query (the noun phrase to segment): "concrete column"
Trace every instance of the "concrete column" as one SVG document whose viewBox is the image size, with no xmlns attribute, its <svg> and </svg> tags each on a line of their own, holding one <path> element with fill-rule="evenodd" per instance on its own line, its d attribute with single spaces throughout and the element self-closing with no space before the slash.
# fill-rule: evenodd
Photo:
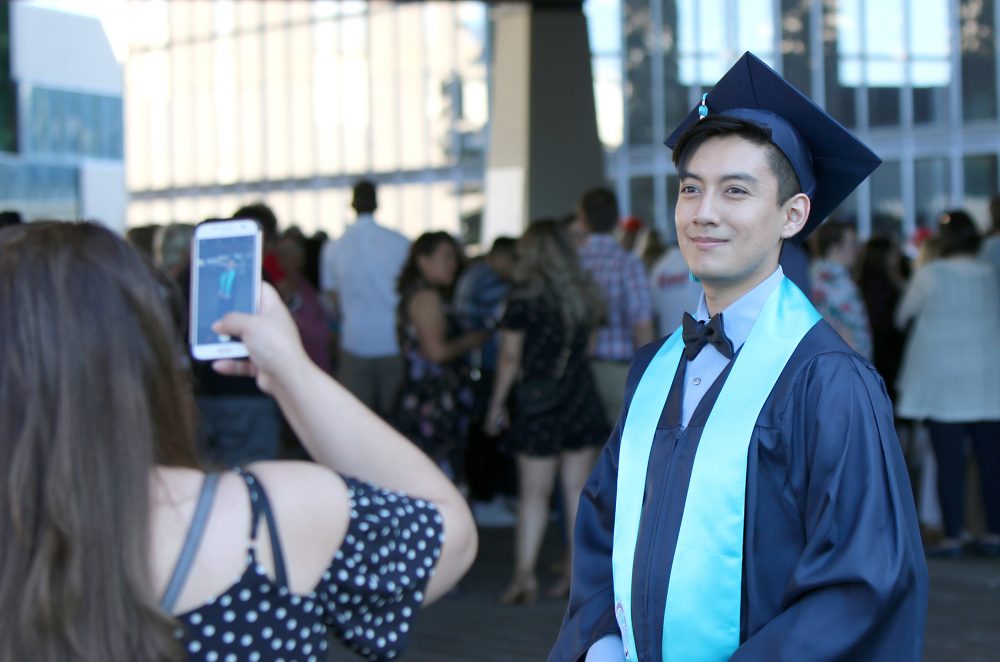
<svg viewBox="0 0 1000 662">
<path fill-rule="evenodd" d="M 493 79 L 493 103 L 486 175 L 486 197 L 482 235 L 484 246 L 500 235 L 518 236 L 530 220 L 546 217 L 560 217 L 574 210 L 577 199 L 586 188 L 606 184 L 602 147 L 598 136 L 587 25 L 580 0 L 549 0 L 544 2 L 500 4 L 494 8 L 495 37 Z"/>
</svg>

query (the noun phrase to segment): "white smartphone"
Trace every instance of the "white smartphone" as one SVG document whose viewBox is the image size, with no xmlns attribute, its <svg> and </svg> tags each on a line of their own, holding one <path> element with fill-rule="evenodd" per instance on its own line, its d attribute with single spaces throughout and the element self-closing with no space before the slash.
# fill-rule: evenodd
<svg viewBox="0 0 1000 662">
<path fill-rule="evenodd" d="M 192 356 L 197 360 L 207 361 L 224 358 L 240 358 L 248 356 L 246 347 L 236 338 L 214 332 L 211 327 L 213 323 L 231 311 L 257 313 L 260 298 L 262 271 L 262 233 L 257 221 L 250 219 L 212 220 L 197 225 L 193 238 L 191 266 L 190 316 L 189 336 Z"/>
</svg>

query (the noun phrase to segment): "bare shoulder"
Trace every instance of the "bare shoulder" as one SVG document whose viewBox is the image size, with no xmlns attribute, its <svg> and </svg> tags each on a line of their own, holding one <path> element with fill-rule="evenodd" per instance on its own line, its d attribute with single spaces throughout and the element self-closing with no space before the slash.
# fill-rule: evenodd
<svg viewBox="0 0 1000 662">
<path fill-rule="evenodd" d="M 410 300 L 411 309 L 424 308 L 440 308 L 440 297 L 432 288 L 424 288 L 413 293 Z"/>
<path fill-rule="evenodd" d="M 271 461 L 251 464 L 246 469 L 256 475 L 267 494 L 273 510 L 286 563 L 290 587 L 294 592 L 305 593 L 313 588 L 341 545 L 347 531 L 350 515 L 347 485 L 337 473 L 319 464 L 293 461 Z"/>
<path fill-rule="evenodd" d="M 267 493 L 271 504 L 279 513 L 286 510 L 297 512 L 309 511 L 320 503 L 324 511 L 341 511 L 345 513 L 348 500 L 346 483 L 337 473 L 317 463 L 302 461 L 264 461 L 248 465 L 246 469 L 257 476 Z"/>
<path fill-rule="evenodd" d="M 407 311 L 410 319 L 418 325 L 440 320 L 443 316 L 441 301 L 440 296 L 433 289 L 427 288 L 415 292 L 410 298 Z"/>
</svg>

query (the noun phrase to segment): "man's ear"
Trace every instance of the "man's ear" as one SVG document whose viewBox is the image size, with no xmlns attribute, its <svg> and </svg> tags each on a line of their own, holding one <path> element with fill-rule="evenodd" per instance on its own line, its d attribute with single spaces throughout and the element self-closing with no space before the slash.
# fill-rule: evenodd
<svg viewBox="0 0 1000 662">
<path fill-rule="evenodd" d="M 798 193 L 792 197 L 782 205 L 784 212 L 784 221 L 781 234 L 781 237 L 785 239 L 791 238 L 801 231 L 809 217 L 811 206 L 811 202 L 808 196 L 803 193 Z"/>
</svg>

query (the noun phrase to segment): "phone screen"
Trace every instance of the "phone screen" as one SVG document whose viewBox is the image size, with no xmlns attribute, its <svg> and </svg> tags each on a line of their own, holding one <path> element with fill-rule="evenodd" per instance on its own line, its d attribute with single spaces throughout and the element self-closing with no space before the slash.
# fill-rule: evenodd
<svg viewBox="0 0 1000 662">
<path fill-rule="evenodd" d="M 228 336 L 217 334 L 211 327 L 213 323 L 232 311 L 252 313 L 256 311 L 255 300 L 258 295 L 258 285 L 260 274 L 258 245 L 259 237 L 253 233 L 234 236 L 200 237 L 196 239 L 195 253 L 197 257 L 193 307 L 193 344 L 197 346 L 215 345 L 238 342 Z"/>
<path fill-rule="evenodd" d="M 253 312 L 255 258 L 257 254 L 256 241 L 253 236 L 200 239 L 198 250 L 198 311 L 197 344 L 202 345 L 228 341 L 229 337 L 221 337 L 212 330 L 212 324 L 227 313 L 234 311 L 248 313 Z"/>
</svg>

